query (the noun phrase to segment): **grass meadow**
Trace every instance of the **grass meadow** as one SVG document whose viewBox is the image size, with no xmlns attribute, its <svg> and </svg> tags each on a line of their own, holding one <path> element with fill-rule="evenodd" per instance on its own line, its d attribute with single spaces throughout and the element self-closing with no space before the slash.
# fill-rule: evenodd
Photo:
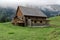
<svg viewBox="0 0 60 40">
<path fill-rule="evenodd" d="M 60 40 L 60 26 L 59 28 L 60 24 L 60 18 L 59 20 L 60 17 L 59 16 L 57 17 L 50 18 L 51 21 L 50 22 L 51 26 L 44 28 L 34 27 L 36 28 L 32 27 L 24 27 L 12 25 L 10 22 L 2 23 L 0 23 L 0 40 Z M 55 27 L 55 25 L 56 25 L 56 26 Z"/>
</svg>

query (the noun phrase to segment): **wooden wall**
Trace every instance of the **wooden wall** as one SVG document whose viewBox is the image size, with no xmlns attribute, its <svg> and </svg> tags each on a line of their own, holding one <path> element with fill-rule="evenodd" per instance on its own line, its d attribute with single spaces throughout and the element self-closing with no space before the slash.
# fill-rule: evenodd
<svg viewBox="0 0 60 40">
<path fill-rule="evenodd" d="M 21 9 L 19 6 L 17 9 L 16 16 L 20 17 L 23 16 L 23 12 L 22 14 Z"/>
<path fill-rule="evenodd" d="M 24 17 L 22 11 L 21 13 L 21 9 L 22 8 L 18 7 L 16 12 L 16 16 L 14 18 L 12 23 L 18 24 L 19 23 L 24 23 Z"/>
<path fill-rule="evenodd" d="M 30 18 L 31 22 L 31 24 L 29 25 L 33 26 L 34 25 L 35 26 L 46 25 L 47 22 L 45 20 L 47 19 L 44 17 L 35 17 L 27 16 L 25 17 L 28 21 Z M 29 22 L 26 24 L 28 25 L 29 23 Z"/>
</svg>

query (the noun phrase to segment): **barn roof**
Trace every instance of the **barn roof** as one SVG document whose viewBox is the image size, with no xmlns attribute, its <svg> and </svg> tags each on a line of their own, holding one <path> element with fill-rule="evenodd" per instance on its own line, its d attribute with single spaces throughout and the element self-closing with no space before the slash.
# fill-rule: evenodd
<svg viewBox="0 0 60 40">
<path fill-rule="evenodd" d="M 20 6 L 19 7 L 21 10 L 23 14 L 23 15 L 32 16 L 44 17 L 47 17 L 42 11 L 36 8 L 33 8 Z"/>
</svg>

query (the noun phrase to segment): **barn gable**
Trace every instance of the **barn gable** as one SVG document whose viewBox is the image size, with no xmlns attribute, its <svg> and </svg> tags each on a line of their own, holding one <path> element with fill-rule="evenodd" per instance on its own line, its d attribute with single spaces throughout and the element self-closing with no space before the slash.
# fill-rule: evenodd
<svg viewBox="0 0 60 40">
<path fill-rule="evenodd" d="M 24 15 L 23 14 L 20 8 L 21 7 L 18 7 L 16 12 L 16 16 L 20 17 Z"/>
</svg>

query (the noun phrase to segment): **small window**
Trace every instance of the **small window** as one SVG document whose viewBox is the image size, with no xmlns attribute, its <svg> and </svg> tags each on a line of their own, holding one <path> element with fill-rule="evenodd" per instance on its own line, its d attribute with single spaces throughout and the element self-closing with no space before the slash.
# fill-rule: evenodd
<svg viewBox="0 0 60 40">
<path fill-rule="evenodd" d="M 39 22 L 42 23 L 42 21 Z"/>
<path fill-rule="evenodd" d="M 34 21 L 35 24 L 37 21 Z"/>
<path fill-rule="evenodd" d="M 23 18 L 22 17 L 22 19 L 23 19 Z"/>
<path fill-rule="evenodd" d="M 34 21 L 32 20 L 31 20 L 32 22 Z"/>
</svg>

